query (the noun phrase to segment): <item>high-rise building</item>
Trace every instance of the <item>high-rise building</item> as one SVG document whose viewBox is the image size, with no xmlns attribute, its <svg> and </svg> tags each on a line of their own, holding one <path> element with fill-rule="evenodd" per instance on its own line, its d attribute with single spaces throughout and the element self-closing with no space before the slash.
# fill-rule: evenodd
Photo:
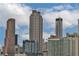
<svg viewBox="0 0 79 59">
<path fill-rule="evenodd" d="M 30 40 L 34 40 L 38 42 L 37 43 L 38 47 L 37 46 L 38 51 L 38 55 L 42 55 L 42 43 L 43 37 L 42 39 L 43 33 L 43 19 L 39 11 L 38 13 L 36 10 L 33 10 L 31 15 L 30 18 Z"/>
<path fill-rule="evenodd" d="M 79 53 L 78 48 L 78 37 L 76 36 L 74 37 L 67 37 L 59 38 L 53 37 L 48 39 L 48 55 L 51 56 L 78 56 L 78 51 Z"/>
<path fill-rule="evenodd" d="M 62 23 L 63 19 L 59 17 L 60 18 L 56 18 L 56 36 L 60 38 L 63 36 L 63 24 Z"/>
<path fill-rule="evenodd" d="M 14 55 L 15 55 L 15 19 L 14 18 L 10 18 L 9 20 L 8 18 L 7 25 L 6 34 L 4 46 L 4 55 L 11 55 L 9 56 Z"/>
<path fill-rule="evenodd" d="M 63 45 L 59 38 L 55 37 L 56 38 L 49 38 L 48 41 L 48 56 L 62 56 L 63 52 L 62 48 L 63 46 L 61 45 Z"/>
</svg>

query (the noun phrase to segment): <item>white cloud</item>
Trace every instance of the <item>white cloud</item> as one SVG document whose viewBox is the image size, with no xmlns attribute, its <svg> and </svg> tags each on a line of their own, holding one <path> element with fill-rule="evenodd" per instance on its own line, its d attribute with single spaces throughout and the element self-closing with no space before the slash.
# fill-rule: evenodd
<svg viewBox="0 0 79 59">
<path fill-rule="evenodd" d="M 31 8 L 27 6 L 25 7 L 23 7 L 19 4 L 0 4 L 0 20 L 3 27 L 3 25 L 6 26 L 6 22 L 8 18 L 12 18 L 11 17 L 16 19 L 16 24 L 18 25 L 22 24 L 20 25 L 29 25 L 29 17 L 31 13 Z M 5 25 L 4 23 L 5 21 Z"/>
<path fill-rule="evenodd" d="M 54 10 L 64 10 L 64 7 L 61 5 L 53 7 Z"/>
<path fill-rule="evenodd" d="M 74 25 L 77 25 L 77 21 L 79 17 L 79 12 L 78 14 L 79 11 L 73 10 L 74 11 L 67 10 L 63 10 L 59 12 L 54 12 L 48 13 L 48 12 L 44 14 L 43 15 L 44 21 L 48 22 L 50 24 L 50 28 L 51 27 L 55 28 L 55 22 L 56 18 L 61 17 L 63 20 L 63 25 L 64 29 L 68 27 L 70 27 Z"/>
<path fill-rule="evenodd" d="M 24 39 L 22 40 L 29 40 L 29 34 L 24 34 L 20 36 Z"/>
<path fill-rule="evenodd" d="M 6 23 L 8 19 L 12 17 L 13 18 L 15 18 L 16 22 L 16 28 L 19 29 L 18 25 L 24 25 L 28 26 L 29 24 L 29 17 L 31 13 L 31 9 L 32 11 L 31 7 L 27 6 L 21 6 L 21 4 L 0 4 L 0 26 L 6 27 Z"/>
<path fill-rule="evenodd" d="M 46 42 L 48 40 L 48 36 L 49 38 L 51 34 L 46 33 L 48 32 L 43 32 L 43 37 Z"/>
</svg>

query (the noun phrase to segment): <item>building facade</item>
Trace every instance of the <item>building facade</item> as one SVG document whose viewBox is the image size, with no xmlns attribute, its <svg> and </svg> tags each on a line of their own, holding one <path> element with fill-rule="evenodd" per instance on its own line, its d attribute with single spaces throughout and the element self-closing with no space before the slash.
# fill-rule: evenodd
<svg viewBox="0 0 79 59">
<path fill-rule="evenodd" d="M 78 46 L 78 37 L 65 37 L 60 39 L 58 38 L 54 38 L 48 39 L 48 56 L 78 56 L 78 51 L 79 53 L 78 49 L 79 51 Z"/>
<path fill-rule="evenodd" d="M 43 20 L 41 15 L 39 11 L 38 13 L 36 10 L 33 10 L 31 15 L 30 18 L 30 40 L 34 40 L 37 41 L 37 45 L 39 45 L 37 47 L 38 51 L 38 55 L 42 55 L 42 43 L 43 37 L 42 39 L 43 33 Z"/>
<path fill-rule="evenodd" d="M 48 40 L 48 56 L 62 56 L 63 55 L 63 51 L 62 47 L 63 49 L 62 42 L 61 43 L 60 39 L 56 38 L 58 39 L 51 40 L 53 39 Z"/>
<path fill-rule="evenodd" d="M 10 18 L 9 20 L 8 18 L 7 25 L 6 34 L 4 46 L 4 55 L 11 55 L 9 56 L 14 55 L 15 55 L 15 19 L 14 18 Z"/>
</svg>

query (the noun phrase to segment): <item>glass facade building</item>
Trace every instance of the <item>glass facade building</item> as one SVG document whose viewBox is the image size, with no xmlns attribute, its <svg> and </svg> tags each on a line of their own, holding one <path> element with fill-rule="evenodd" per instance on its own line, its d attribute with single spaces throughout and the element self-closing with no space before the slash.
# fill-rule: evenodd
<svg viewBox="0 0 79 59">
<path fill-rule="evenodd" d="M 54 40 L 48 40 L 48 55 L 51 56 L 59 56 L 63 55 L 63 46 L 61 45 L 63 45 L 62 41 L 61 41 L 58 39 Z"/>
<path fill-rule="evenodd" d="M 78 37 L 63 37 L 65 38 L 57 39 L 49 39 L 48 42 L 48 55 L 51 56 L 78 56 Z"/>
<path fill-rule="evenodd" d="M 32 40 L 33 41 L 28 40 L 24 40 L 23 43 L 23 50 L 26 55 L 32 56 L 37 55 L 37 46 L 36 42 Z"/>
</svg>

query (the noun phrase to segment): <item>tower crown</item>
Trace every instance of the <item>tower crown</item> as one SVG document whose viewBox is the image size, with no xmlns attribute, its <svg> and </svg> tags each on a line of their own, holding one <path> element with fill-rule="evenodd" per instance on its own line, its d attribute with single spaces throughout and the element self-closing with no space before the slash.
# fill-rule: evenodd
<svg viewBox="0 0 79 59">
<path fill-rule="evenodd" d="M 59 18 L 56 18 L 56 22 L 57 21 L 61 20 L 62 22 L 62 18 L 61 17 L 57 17 Z"/>
</svg>

